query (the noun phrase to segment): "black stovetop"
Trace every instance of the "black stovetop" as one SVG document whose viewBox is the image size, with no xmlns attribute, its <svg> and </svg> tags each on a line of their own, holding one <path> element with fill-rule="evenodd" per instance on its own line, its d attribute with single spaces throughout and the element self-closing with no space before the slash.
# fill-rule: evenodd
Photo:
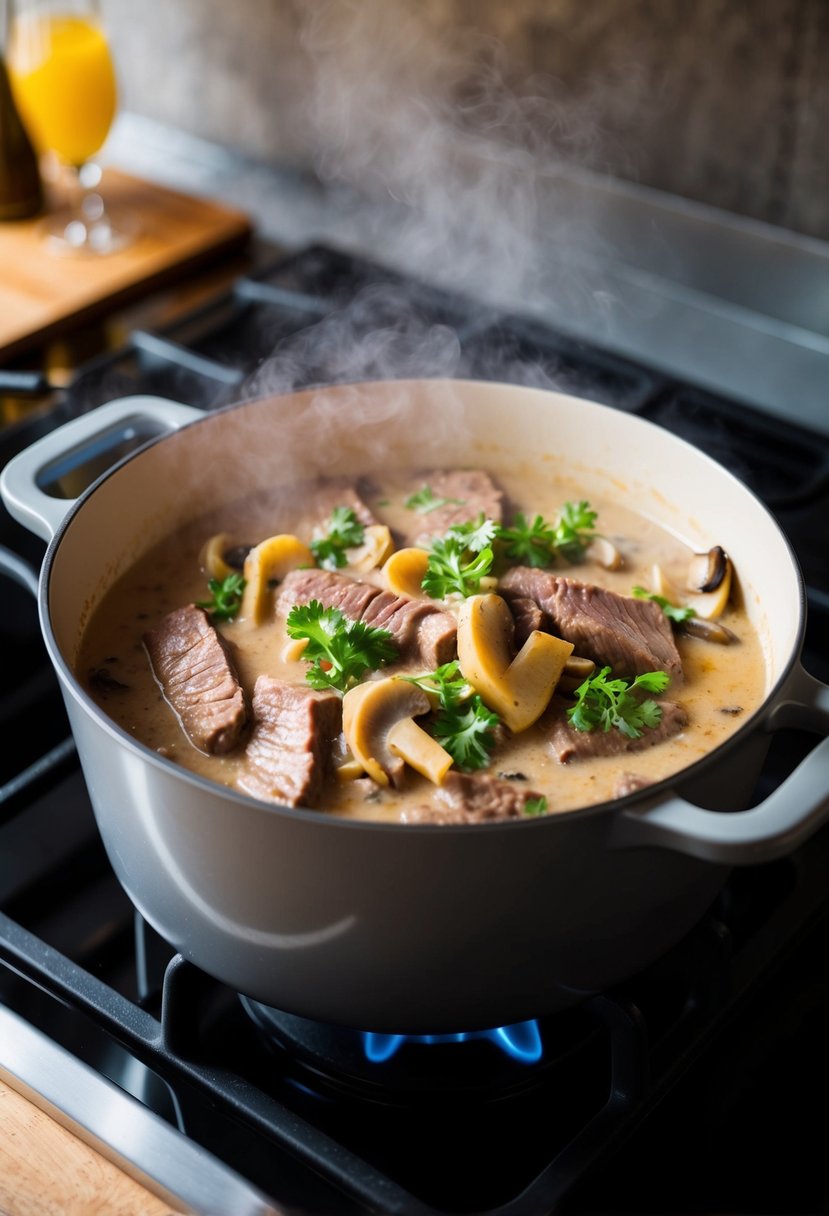
<svg viewBox="0 0 829 1216">
<path fill-rule="evenodd" d="M 829 1010 L 829 835 L 824 831 L 786 860 L 734 873 L 704 921 L 660 962 L 616 989 L 524 1032 L 544 1050 L 540 1063 L 509 1059 L 497 1041 L 381 1044 L 368 1068 L 361 1035 L 310 1034 L 323 1045 L 312 1053 L 264 1035 L 234 993 L 182 960 L 138 919 L 115 879 L 99 841 L 57 688 L 41 642 L 34 602 L 23 588 L 8 582 L 0 631 L 8 666 L 0 701 L 0 1000 L 257 1185 L 281 1209 L 304 1212 L 502 1212 L 525 1216 L 551 1211 L 829 1211 L 819 1111 L 829 1067 L 826 1027 Z M 229 293 L 162 333 L 135 332 L 124 349 L 83 368 L 48 414 L 0 433 L 0 462 L 67 417 L 129 392 L 151 392 L 211 408 L 264 390 L 389 375 L 456 375 L 556 387 L 641 414 L 698 444 L 747 482 L 768 505 L 792 540 L 808 584 L 810 616 L 803 662 L 813 674 L 829 680 L 829 588 L 825 544 L 829 499 L 829 440 L 557 334 L 526 318 L 497 314 L 327 248 L 313 247 L 234 284 Z M 765 797 L 815 741 L 790 730 L 775 738 L 755 796 Z M 0 543 L 37 565 L 44 547 L 2 514 Z M 360 1064 L 333 1067 L 329 1054 L 344 1051 Z"/>
</svg>

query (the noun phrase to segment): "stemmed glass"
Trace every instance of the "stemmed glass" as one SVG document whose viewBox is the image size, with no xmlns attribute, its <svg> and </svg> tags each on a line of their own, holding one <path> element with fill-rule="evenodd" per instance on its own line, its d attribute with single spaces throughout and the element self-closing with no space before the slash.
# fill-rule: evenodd
<svg viewBox="0 0 829 1216">
<path fill-rule="evenodd" d="M 49 244 L 57 252 L 88 252 L 102 255 L 123 248 L 133 237 L 128 227 L 115 227 L 96 188 L 102 172 L 92 158 L 105 142 L 116 111 L 117 93 L 113 63 L 96 0 L 13 0 L 8 51 L 8 67 L 16 102 L 39 153 L 53 153 L 66 168 L 70 189 L 70 203 L 49 217 L 46 225 Z"/>
</svg>

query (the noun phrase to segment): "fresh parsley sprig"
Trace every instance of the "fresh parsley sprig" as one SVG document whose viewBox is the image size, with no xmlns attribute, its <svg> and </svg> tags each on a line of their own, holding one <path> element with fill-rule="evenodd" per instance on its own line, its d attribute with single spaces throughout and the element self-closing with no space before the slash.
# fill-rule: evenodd
<svg viewBox="0 0 829 1216">
<path fill-rule="evenodd" d="M 359 521 L 353 509 L 345 506 L 334 507 L 327 525 L 327 534 L 323 537 L 310 541 L 310 547 L 319 565 L 325 569 L 334 570 L 347 565 L 346 550 L 363 544 L 365 531 L 364 525 Z"/>
<path fill-rule="evenodd" d="M 456 767 L 469 771 L 488 767 L 496 740 L 494 732 L 500 721 L 498 716 L 487 708 L 476 693 L 462 706 L 440 710 L 431 726 L 431 733 L 452 757 Z"/>
<path fill-rule="evenodd" d="M 360 621 L 349 621 L 338 608 L 325 608 L 321 602 L 314 600 L 305 605 L 295 605 L 288 614 L 286 628 L 290 638 L 307 640 L 301 657 L 312 664 L 306 673 L 306 681 L 315 689 L 334 689 L 344 692 L 357 683 L 367 671 L 374 670 L 396 658 L 398 651 L 388 631 L 367 625 Z"/>
<path fill-rule="evenodd" d="M 438 667 L 435 671 L 419 676 L 404 677 L 410 682 L 425 691 L 435 705 L 441 708 L 453 708 L 473 696 L 474 690 L 460 672 L 459 661 L 453 660 Z"/>
<path fill-rule="evenodd" d="M 453 592 L 467 597 L 478 592 L 482 578 L 490 573 L 494 559 L 493 543 L 497 530 L 497 525 L 481 513 L 475 520 L 453 526 L 440 538 L 433 542 L 429 550 L 427 569 L 421 584 L 424 590 L 433 598 L 442 599 Z"/>
<path fill-rule="evenodd" d="M 437 699 L 437 714 L 427 728 L 450 755 L 458 768 L 469 771 L 489 766 L 496 740 L 494 732 L 500 721 L 499 716 L 487 708 L 460 672 L 459 662 L 455 660 L 441 666 L 428 675 L 406 678 Z"/>
<path fill-rule="evenodd" d="M 523 809 L 524 814 L 530 816 L 537 816 L 545 814 L 548 809 L 548 800 L 546 796 L 541 795 L 536 797 L 531 797 L 526 800 Z"/>
<path fill-rule="evenodd" d="M 422 515 L 428 514 L 446 505 L 452 504 L 457 505 L 464 505 L 465 500 L 437 495 L 429 484 L 424 484 L 421 489 L 408 497 L 404 503 L 405 507 Z"/>
<path fill-rule="evenodd" d="M 506 556 L 517 561 L 521 564 L 537 568 L 549 567 L 556 560 L 554 526 L 537 513 L 531 520 L 520 513 L 516 513 L 511 527 L 498 527 L 498 538 L 506 544 Z"/>
<path fill-rule="evenodd" d="M 631 681 L 623 678 L 607 679 L 611 674 L 611 667 L 605 665 L 597 675 L 583 682 L 575 692 L 576 704 L 567 710 L 568 721 L 576 729 L 587 732 L 597 729 L 607 732 L 614 727 L 631 739 L 639 738 L 646 729 L 657 727 L 662 715 L 662 708 L 652 699 L 639 700 L 634 690 L 656 693 L 664 692 L 670 681 L 670 676 L 664 670 L 641 674 Z"/>
<path fill-rule="evenodd" d="M 681 607 L 674 604 L 661 595 L 651 592 L 640 586 L 633 586 L 633 595 L 637 598 L 649 600 L 656 603 L 661 608 L 668 619 L 677 623 L 683 622 L 696 615 L 695 609 L 690 606 Z"/>
<path fill-rule="evenodd" d="M 580 559 L 593 538 L 597 514 L 585 499 L 576 503 L 569 501 L 564 503 L 554 522 L 547 521 L 539 513 L 531 518 L 517 512 L 511 527 L 500 526 L 497 530 L 497 538 L 504 543 L 506 556 L 523 564 L 538 568 L 544 568 L 552 565 L 560 558 L 572 562 Z"/>
<path fill-rule="evenodd" d="M 216 620 L 232 620 L 238 614 L 241 604 L 246 581 L 240 573 L 232 573 L 222 580 L 211 578 L 208 582 L 208 589 L 211 594 L 211 600 L 197 601 L 196 606 L 203 608 Z"/>
<path fill-rule="evenodd" d="M 568 501 L 563 504 L 554 529 L 554 543 L 557 553 L 569 561 L 575 561 L 580 559 L 593 538 L 597 513 L 591 509 L 588 501 L 582 500 L 576 503 Z"/>
</svg>

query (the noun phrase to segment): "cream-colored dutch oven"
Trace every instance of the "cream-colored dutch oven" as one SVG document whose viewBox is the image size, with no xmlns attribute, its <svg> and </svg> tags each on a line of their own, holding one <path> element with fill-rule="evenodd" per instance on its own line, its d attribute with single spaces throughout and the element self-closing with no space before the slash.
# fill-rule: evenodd
<svg viewBox="0 0 829 1216">
<path fill-rule="evenodd" d="M 635 972 L 679 939 L 707 909 L 731 866 L 768 861 L 798 846 L 829 814 L 829 742 L 824 739 L 766 802 L 744 811 L 772 730 L 793 725 L 829 732 L 829 689 L 806 674 L 799 663 L 806 599 L 789 545 L 768 512 L 744 486 L 704 454 L 647 422 L 593 403 L 553 393 L 488 383 L 416 381 L 333 387 L 250 402 L 210 415 L 154 398 L 117 401 L 68 424 L 14 459 L 4 472 L 1 492 L 12 515 L 49 541 L 39 586 L 41 625 L 63 692 L 99 828 L 115 871 L 140 912 L 184 956 L 245 995 L 299 1015 L 380 1031 L 441 1032 L 501 1025 L 552 1012 Z M 404 825 L 353 821 L 261 803 L 185 771 L 128 736 L 91 701 L 72 671 L 78 643 L 91 609 L 114 579 L 148 546 L 204 510 L 206 485 L 212 505 L 309 472 L 369 472 L 383 464 L 501 467 L 542 460 L 578 475 L 586 491 L 625 492 L 636 506 L 701 548 L 714 536 L 732 556 L 750 615 L 763 640 L 769 673 L 763 705 L 727 742 L 673 779 L 621 800 L 557 816 L 466 826 Z M 76 459 L 131 433 L 165 433 L 111 469 L 74 503 L 50 497 L 41 487 Z"/>
</svg>

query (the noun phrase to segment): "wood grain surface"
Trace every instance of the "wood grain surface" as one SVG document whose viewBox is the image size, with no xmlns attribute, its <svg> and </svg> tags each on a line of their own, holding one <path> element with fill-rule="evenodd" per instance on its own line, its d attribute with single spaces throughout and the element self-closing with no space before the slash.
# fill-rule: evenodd
<svg viewBox="0 0 829 1216">
<path fill-rule="evenodd" d="M 177 1216 L 178 1212 L 138 1183 L 14 1090 L 0 1082 L 0 1216 Z"/>
<path fill-rule="evenodd" d="M 112 306 L 133 298 L 172 280 L 195 265 L 245 243 L 252 229 L 246 215 L 216 203 L 179 193 L 110 169 L 105 172 L 100 190 L 117 223 L 119 213 L 136 228 L 135 241 L 125 249 L 108 255 L 62 255 L 51 252 L 42 235 L 42 221 L 50 214 L 24 221 L 0 224 L 0 362 L 55 337 Z"/>
</svg>

